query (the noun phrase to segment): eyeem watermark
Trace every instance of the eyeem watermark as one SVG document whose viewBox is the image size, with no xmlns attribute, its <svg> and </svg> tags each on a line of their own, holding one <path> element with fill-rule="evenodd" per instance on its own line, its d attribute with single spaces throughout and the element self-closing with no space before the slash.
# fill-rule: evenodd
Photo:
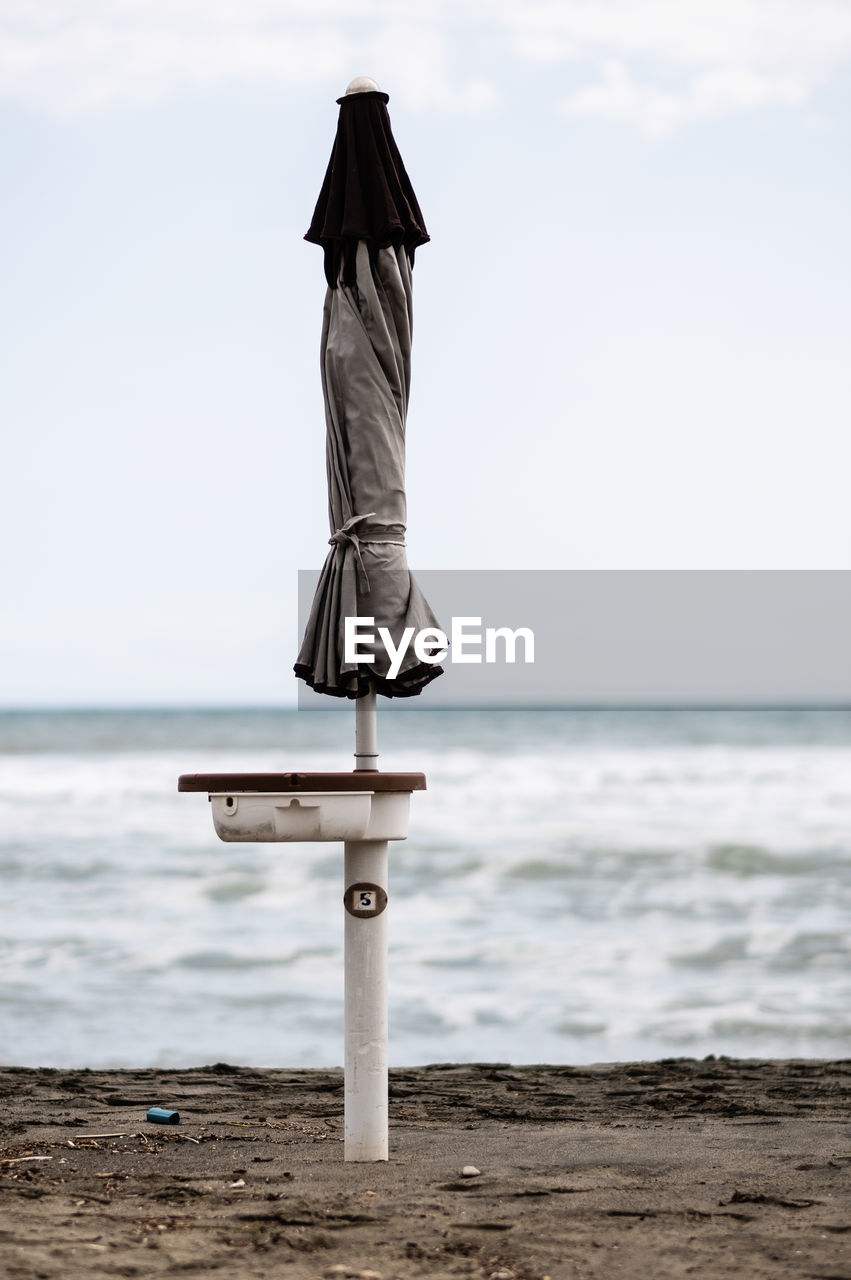
<svg viewBox="0 0 851 1280">
<path fill-rule="evenodd" d="M 369 663 L 375 660 L 374 647 L 377 639 L 387 652 L 390 662 L 388 678 L 395 678 L 412 643 L 417 660 L 434 666 L 449 658 L 453 664 L 512 663 L 517 661 L 518 641 L 522 641 L 523 663 L 534 663 L 534 632 L 529 628 L 490 627 L 482 628 L 482 617 L 453 617 L 450 635 L 438 628 L 425 628 L 416 633 L 413 627 L 405 628 L 397 646 L 388 628 L 379 625 L 376 632 L 369 629 L 375 626 L 375 617 L 346 616 L 344 624 L 344 654 L 346 663 Z M 361 646 L 373 646 L 367 651 L 362 651 Z"/>
</svg>

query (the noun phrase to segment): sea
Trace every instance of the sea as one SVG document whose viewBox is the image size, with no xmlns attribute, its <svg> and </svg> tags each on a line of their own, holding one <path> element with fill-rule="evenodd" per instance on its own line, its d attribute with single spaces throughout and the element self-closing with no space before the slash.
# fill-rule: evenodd
<svg viewBox="0 0 851 1280">
<path fill-rule="evenodd" d="M 851 1057 L 851 709 L 690 709 L 438 710 L 421 702 L 380 708 L 380 767 L 425 772 L 429 789 L 413 795 L 409 838 L 391 845 L 389 909 L 390 1065 L 475 1061 L 566 1064 L 719 1055 L 755 1057 Z M 325 711 L 285 709 L 8 711 L 0 716 L 0 1061 L 9 1065 L 60 1067 L 181 1067 L 225 1061 L 250 1066 L 334 1066 L 343 1059 L 343 848 L 334 844 L 223 844 L 215 836 L 206 795 L 177 793 L 178 774 L 210 771 L 304 771 L 353 768 L 353 708 L 347 704 Z"/>
</svg>

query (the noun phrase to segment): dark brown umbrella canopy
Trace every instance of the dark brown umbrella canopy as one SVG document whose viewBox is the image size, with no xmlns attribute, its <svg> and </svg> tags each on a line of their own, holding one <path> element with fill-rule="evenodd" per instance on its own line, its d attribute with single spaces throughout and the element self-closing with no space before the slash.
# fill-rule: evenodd
<svg viewBox="0 0 851 1280">
<path fill-rule="evenodd" d="M 405 429 L 410 382 L 412 306 L 411 273 L 414 249 L 428 239 L 418 204 L 391 132 L 385 94 L 359 91 L 341 100 L 337 137 L 307 239 L 323 245 L 328 279 L 321 342 L 321 365 L 326 423 L 326 450 L 331 548 L 323 568 L 294 672 L 320 693 L 353 698 L 374 690 L 387 696 L 412 696 L 443 670 L 416 657 L 412 644 L 397 674 L 390 676 L 388 652 L 379 644 L 370 664 L 346 662 L 344 647 L 345 617 L 374 617 L 374 630 L 386 626 L 397 648 L 406 627 L 418 632 L 439 625 L 408 569 L 406 556 Z"/>
<path fill-rule="evenodd" d="M 306 239 L 324 247 L 326 277 L 330 288 L 336 288 L 342 259 L 346 261 L 345 284 L 354 285 L 356 241 L 364 240 L 373 248 L 404 245 L 412 263 L 416 248 L 430 239 L 418 203 L 391 130 L 387 108 L 388 94 L 367 91 L 353 93 L 341 98 L 337 132 L 328 167 Z"/>
</svg>

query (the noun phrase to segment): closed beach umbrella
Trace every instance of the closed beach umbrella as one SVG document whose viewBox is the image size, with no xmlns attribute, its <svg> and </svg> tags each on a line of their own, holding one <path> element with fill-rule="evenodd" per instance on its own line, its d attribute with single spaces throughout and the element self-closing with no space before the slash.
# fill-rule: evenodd
<svg viewBox="0 0 851 1280">
<path fill-rule="evenodd" d="M 388 1159 L 388 1090 L 387 927 L 389 842 L 407 838 L 410 795 L 426 788 L 423 774 L 382 772 L 377 769 L 376 695 L 412 696 L 442 672 L 422 632 L 438 630 L 436 619 L 409 572 L 406 559 L 405 430 L 410 380 L 412 296 L 411 275 L 416 248 L 428 239 L 420 209 L 391 133 L 385 95 L 371 79 L 353 81 L 341 103 L 336 140 L 307 239 L 323 246 L 327 284 L 321 343 L 331 544 L 318 584 L 295 671 L 317 692 L 356 699 L 354 772 L 182 776 L 179 789 L 208 791 L 218 832 L 224 840 L 344 841 L 345 983 L 344 1158 L 350 1162 Z M 381 641 L 363 664 L 346 655 L 346 620 L 371 618 L 370 629 Z"/>
<path fill-rule="evenodd" d="M 321 368 L 327 432 L 326 449 L 331 547 L 322 570 L 294 672 L 318 692 L 354 699 L 375 691 L 389 697 L 415 695 L 443 669 L 420 659 L 411 645 L 394 673 L 386 646 L 360 644 L 361 652 L 374 652 L 374 661 L 358 664 L 345 654 L 345 618 L 372 618 L 374 635 L 385 626 L 396 650 L 407 628 L 414 634 L 439 625 L 408 569 L 406 553 L 405 434 L 410 381 L 412 322 L 412 272 L 415 250 L 429 239 L 419 206 L 391 131 L 386 94 L 364 76 L 352 82 L 340 103 L 337 133 L 327 171 L 306 239 L 323 247 L 327 285 L 321 341 Z"/>
</svg>

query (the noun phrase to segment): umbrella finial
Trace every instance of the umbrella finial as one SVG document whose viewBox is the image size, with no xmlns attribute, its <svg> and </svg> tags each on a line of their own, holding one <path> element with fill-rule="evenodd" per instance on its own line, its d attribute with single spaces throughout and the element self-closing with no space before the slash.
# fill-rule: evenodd
<svg viewBox="0 0 851 1280">
<path fill-rule="evenodd" d="M 351 81 L 347 87 L 346 92 L 346 96 L 367 92 L 381 92 L 380 87 L 376 81 L 370 77 L 366 76 L 358 76 Z"/>
</svg>

